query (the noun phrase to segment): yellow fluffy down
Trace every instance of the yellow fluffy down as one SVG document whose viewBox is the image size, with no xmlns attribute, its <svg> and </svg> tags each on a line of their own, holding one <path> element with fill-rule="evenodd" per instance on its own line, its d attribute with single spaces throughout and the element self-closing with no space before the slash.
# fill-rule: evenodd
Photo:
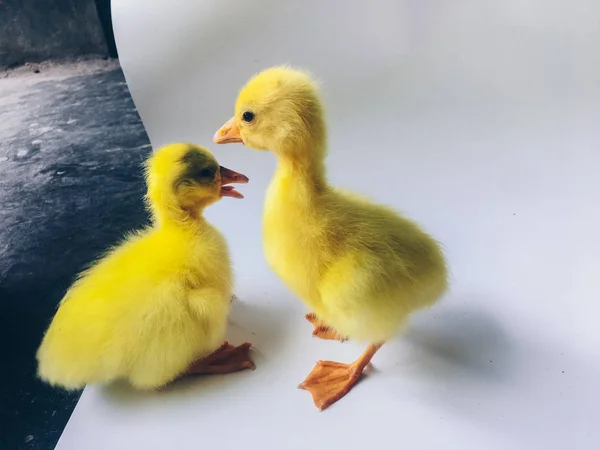
<svg viewBox="0 0 600 450">
<path fill-rule="evenodd" d="M 409 314 L 435 303 L 447 289 L 447 278 L 445 261 L 438 243 L 413 222 L 398 215 L 390 209 L 367 201 L 354 195 L 328 188 L 318 196 L 318 200 L 298 195 L 297 185 L 290 177 L 275 177 L 267 202 L 264 219 L 264 245 L 267 259 L 271 267 L 320 319 L 344 336 L 363 342 L 381 342 L 389 339 L 399 332 Z"/>
<path fill-rule="evenodd" d="M 380 342 L 388 340 L 399 331 L 410 313 L 435 303 L 448 288 L 446 261 L 439 244 L 415 223 L 386 207 L 358 196 L 335 189 L 327 181 L 325 162 L 327 150 L 327 129 L 323 107 L 315 80 L 306 72 L 287 67 L 274 67 L 257 74 L 242 88 L 236 102 L 235 117 L 244 146 L 260 150 L 270 149 L 277 157 L 278 166 L 265 200 L 263 241 L 266 258 L 274 271 L 319 318 L 342 335 L 359 341 Z M 386 164 L 372 159 L 365 149 L 364 164 Z M 243 118 L 246 111 L 254 113 L 250 122 Z"/>
<path fill-rule="evenodd" d="M 226 242 L 217 230 L 200 218 L 196 224 L 165 220 L 160 227 L 152 227 L 131 236 L 82 274 L 65 295 L 37 353 L 39 376 L 51 384 L 70 389 L 82 388 L 85 384 L 106 383 L 123 378 L 139 389 L 158 388 L 173 380 L 185 371 L 191 362 L 212 352 L 223 341 L 232 291 L 232 274 Z M 174 146 L 156 153 L 167 152 L 180 156 L 187 148 Z M 179 158 L 166 158 L 161 163 L 172 163 Z M 152 205 L 156 210 L 166 205 Z"/>
</svg>

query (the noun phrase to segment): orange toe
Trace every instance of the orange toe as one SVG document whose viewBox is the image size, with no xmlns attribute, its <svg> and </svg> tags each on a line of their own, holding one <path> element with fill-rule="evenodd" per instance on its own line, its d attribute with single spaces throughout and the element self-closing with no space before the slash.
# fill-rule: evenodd
<svg viewBox="0 0 600 450">
<path fill-rule="evenodd" d="M 345 396 L 361 377 L 362 371 L 357 371 L 354 364 L 346 364 L 330 361 L 318 361 L 311 373 L 308 376 L 298 387 L 311 393 L 315 406 L 322 411 Z"/>
<path fill-rule="evenodd" d="M 341 342 L 346 342 L 347 338 L 341 335 L 331 328 L 326 326 L 317 326 L 313 331 L 312 335 L 321 339 L 330 340 L 337 340 Z"/>
<path fill-rule="evenodd" d="M 215 352 L 203 359 L 193 363 L 188 370 L 187 374 L 220 374 L 231 373 L 247 369 L 254 370 L 255 366 L 250 356 L 249 352 L 251 347 L 251 343 L 245 343 L 236 347 L 224 342 Z"/>
<path fill-rule="evenodd" d="M 337 340 L 343 342 L 347 340 L 347 337 L 341 335 L 335 331 L 332 327 L 328 326 L 317 317 L 315 313 L 310 313 L 305 316 L 307 321 L 314 325 L 314 329 L 312 335 L 319 338 L 327 340 Z"/>
</svg>

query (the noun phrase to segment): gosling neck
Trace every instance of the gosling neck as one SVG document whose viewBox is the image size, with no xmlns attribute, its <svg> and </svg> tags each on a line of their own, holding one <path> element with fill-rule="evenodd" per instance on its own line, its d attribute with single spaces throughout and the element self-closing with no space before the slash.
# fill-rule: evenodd
<svg viewBox="0 0 600 450">
<path fill-rule="evenodd" d="M 325 164 L 326 148 L 325 142 L 307 143 L 297 143 L 293 142 L 274 152 L 277 156 L 278 164 L 277 172 L 278 176 L 286 178 L 293 178 L 295 182 L 301 183 L 318 191 L 322 191 L 327 187 L 326 170 Z"/>
<path fill-rule="evenodd" d="M 163 229 L 172 229 L 176 228 L 188 231 L 192 233 L 201 232 L 207 224 L 203 214 L 204 207 L 194 208 L 182 208 L 178 205 L 170 208 L 152 208 L 152 220 L 155 227 Z"/>
</svg>

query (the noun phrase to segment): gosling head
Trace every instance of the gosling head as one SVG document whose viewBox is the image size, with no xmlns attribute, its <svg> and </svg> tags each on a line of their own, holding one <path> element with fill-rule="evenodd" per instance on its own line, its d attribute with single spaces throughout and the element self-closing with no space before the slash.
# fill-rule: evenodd
<svg viewBox="0 0 600 450">
<path fill-rule="evenodd" d="M 319 97 L 317 85 L 308 73 L 286 67 L 274 67 L 257 74 L 241 89 L 235 105 L 235 115 L 220 128 L 214 136 L 213 141 L 219 144 L 239 142 L 250 148 L 258 150 L 271 150 L 279 156 L 295 158 L 305 156 L 313 157 L 324 151 L 326 137 L 323 108 Z"/>
<path fill-rule="evenodd" d="M 213 155 L 204 147 L 188 143 L 175 143 L 158 149 L 148 160 L 146 166 L 146 178 L 148 186 L 147 199 L 157 219 L 194 217 L 207 206 L 225 197 L 244 198 L 230 183 L 246 183 L 250 180 L 244 175 L 219 165 Z"/>
</svg>

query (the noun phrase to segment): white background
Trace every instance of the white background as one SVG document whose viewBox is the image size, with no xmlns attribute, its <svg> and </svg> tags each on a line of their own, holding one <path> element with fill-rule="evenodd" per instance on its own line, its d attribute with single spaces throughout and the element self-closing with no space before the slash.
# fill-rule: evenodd
<svg viewBox="0 0 600 450">
<path fill-rule="evenodd" d="M 250 176 L 251 183 L 241 188 L 246 200 L 225 199 L 206 214 L 228 237 L 234 258 L 239 301 L 233 309 L 230 341 L 253 341 L 257 368 L 254 372 L 186 380 L 159 394 L 139 394 L 122 385 L 86 389 L 59 443 L 59 450 L 244 448 L 249 449 L 399 448 L 408 449 L 600 449 L 600 329 L 598 322 L 600 231 L 600 3 L 596 0 L 479 0 L 333 1 L 113 0 L 113 18 L 121 62 L 137 107 L 155 148 L 173 141 L 193 141 L 210 147 L 222 164 Z M 330 131 L 329 175 L 332 183 L 362 192 L 411 216 L 444 243 L 452 271 L 452 290 L 439 306 L 415 316 L 410 331 L 381 349 L 368 376 L 347 397 L 319 414 L 308 392 L 295 389 L 320 358 L 351 362 L 364 350 L 360 345 L 313 340 L 303 306 L 268 269 L 261 251 L 260 226 L 263 198 L 275 164 L 273 155 L 251 151 L 239 145 L 214 146 L 211 135 L 231 116 L 238 89 L 257 71 L 280 62 L 308 68 L 323 81 Z"/>
</svg>

